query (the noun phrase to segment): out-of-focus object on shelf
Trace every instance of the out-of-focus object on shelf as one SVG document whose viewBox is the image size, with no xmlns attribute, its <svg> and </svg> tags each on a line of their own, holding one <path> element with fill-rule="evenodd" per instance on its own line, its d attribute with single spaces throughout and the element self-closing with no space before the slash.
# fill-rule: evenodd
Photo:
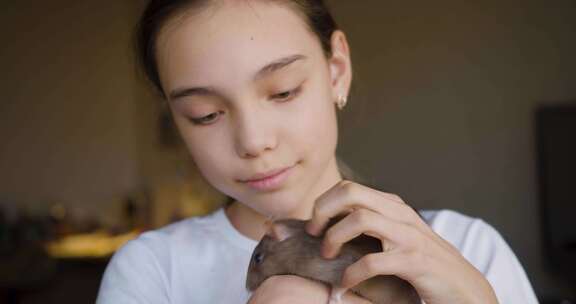
<svg viewBox="0 0 576 304">
<path fill-rule="evenodd" d="M 93 233 L 77 234 L 66 236 L 58 240 L 53 241 L 46 243 L 46 250 L 52 258 L 96 258 L 107 257 L 111 255 L 128 241 L 137 237 L 141 232 L 137 230 L 118 235 L 111 235 L 103 231 L 98 231 Z"/>
<path fill-rule="evenodd" d="M 536 140 L 538 155 L 538 172 L 540 211 L 545 258 L 544 262 L 548 269 L 576 283 L 576 226 L 574 222 L 576 214 L 576 195 L 574 191 L 576 176 L 576 102 L 543 106 L 536 111 Z"/>
</svg>

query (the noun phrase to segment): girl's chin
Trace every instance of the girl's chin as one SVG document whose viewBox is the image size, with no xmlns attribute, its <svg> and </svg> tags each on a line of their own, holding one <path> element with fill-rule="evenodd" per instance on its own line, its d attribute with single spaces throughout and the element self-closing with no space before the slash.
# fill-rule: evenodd
<svg viewBox="0 0 576 304">
<path fill-rule="evenodd" d="M 260 214 L 266 217 L 275 219 L 286 218 L 304 218 L 306 213 L 305 211 L 307 208 L 302 204 L 302 200 L 296 199 L 293 197 L 286 197 L 270 195 L 271 196 L 258 196 L 246 195 L 239 202 Z"/>
<path fill-rule="evenodd" d="M 285 218 L 299 218 L 303 219 L 307 218 L 311 210 L 307 205 L 304 195 L 300 194 L 306 190 L 301 189 L 295 184 L 287 184 L 286 186 L 276 191 L 268 192 L 262 192 L 254 191 L 251 189 L 241 189 L 242 194 L 235 197 L 241 197 L 240 201 L 255 211 L 267 217 L 271 217 L 276 219 Z"/>
</svg>

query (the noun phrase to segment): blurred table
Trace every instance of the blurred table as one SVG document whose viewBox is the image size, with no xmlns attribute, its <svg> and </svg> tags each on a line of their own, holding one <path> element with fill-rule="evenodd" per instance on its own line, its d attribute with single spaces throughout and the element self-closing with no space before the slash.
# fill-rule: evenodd
<svg viewBox="0 0 576 304">
<path fill-rule="evenodd" d="M 23 251 L 9 258 L 0 259 L 0 304 L 71 303 L 94 303 L 102 275 L 110 257 L 100 258 L 79 258 L 55 259 L 37 252 L 32 253 Z"/>
</svg>

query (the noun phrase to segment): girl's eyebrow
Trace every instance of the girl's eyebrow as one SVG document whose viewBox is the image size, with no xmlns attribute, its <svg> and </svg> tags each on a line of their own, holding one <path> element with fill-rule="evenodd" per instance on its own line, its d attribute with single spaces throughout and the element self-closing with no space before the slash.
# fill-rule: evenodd
<svg viewBox="0 0 576 304">
<path fill-rule="evenodd" d="M 296 61 L 301 60 L 308 59 L 305 55 L 297 54 L 278 59 L 266 65 L 257 72 L 254 77 L 254 80 L 257 80 L 265 76 L 283 68 L 287 66 Z"/>
<path fill-rule="evenodd" d="M 299 54 L 295 54 L 275 60 L 267 64 L 256 72 L 253 78 L 255 81 L 281 69 L 286 67 L 292 63 L 300 60 L 304 60 L 308 58 L 303 55 Z M 214 87 L 191 87 L 189 88 L 179 88 L 172 90 L 169 96 L 169 100 L 173 101 L 179 99 L 183 97 L 187 97 L 195 95 L 208 96 L 221 96 Z"/>
</svg>

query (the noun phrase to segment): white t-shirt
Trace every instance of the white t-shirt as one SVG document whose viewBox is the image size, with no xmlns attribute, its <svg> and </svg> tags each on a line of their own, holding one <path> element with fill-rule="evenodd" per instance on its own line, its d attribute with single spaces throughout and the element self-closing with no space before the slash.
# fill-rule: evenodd
<svg viewBox="0 0 576 304">
<path fill-rule="evenodd" d="M 207 216 L 187 219 L 156 230 L 143 233 L 137 239 L 130 241 L 114 254 L 104 274 L 96 304 L 163 304 L 167 303 L 178 304 L 210 303 L 215 304 L 246 304 L 250 295 L 245 288 L 246 273 L 252 251 L 258 243 L 242 235 L 232 226 L 223 210 L 223 208 Z M 501 304 L 532 304 L 538 302 L 524 270 L 514 254 L 498 232 L 491 226 L 480 219 L 472 218 L 450 210 L 421 211 L 422 216 L 435 232 L 459 249 L 463 256 L 481 272 L 492 285 Z"/>
</svg>

